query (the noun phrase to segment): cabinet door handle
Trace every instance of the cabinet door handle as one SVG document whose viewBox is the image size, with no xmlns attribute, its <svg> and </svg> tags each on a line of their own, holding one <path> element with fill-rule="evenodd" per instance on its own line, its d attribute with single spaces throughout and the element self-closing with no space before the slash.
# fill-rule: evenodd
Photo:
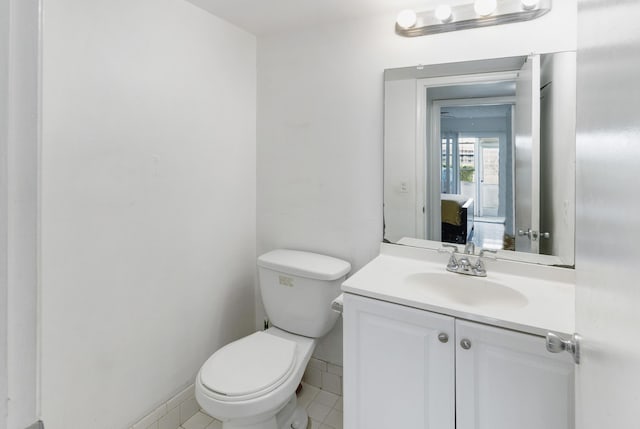
<svg viewBox="0 0 640 429">
<path fill-rule="evenodd" d="M 442 343 L 447 343 L 449 339 L 449 336 L 445 333 L 440 333 L 438 336 L 438 340 Z"/>
<path fill-rule="evenodd" d="M 461 340 L 460 345 L 464 350 L 467 350 L 471 348 L 471 342 L 470 340 L 465 338 Z"/>
</svg>

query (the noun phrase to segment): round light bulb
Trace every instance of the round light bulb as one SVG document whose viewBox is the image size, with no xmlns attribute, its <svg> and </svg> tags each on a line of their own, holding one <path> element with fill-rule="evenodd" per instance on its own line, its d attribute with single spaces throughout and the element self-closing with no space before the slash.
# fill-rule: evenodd
<svg viewBox="0 0 640 429">
<path fill-rule="evenodd" d="M 494 12 L 497 7 L 497 0 L 475 0 L 474 8 L 477 14 L 484 17 L 490 15 Z"/>
<path fill-rule="evenodd" d="M 417 15 L 415 11 L 411 10 L 403 10 L 398 14 L 397 19 L 397 24 L 404 29 L 408 29 L 412 27 L 416 24 L 417 20 Z"/>
<path fill-rule="evenodd" d="M 540 0 L 521 0 L 522 2 L 522 6 L 525 10 L 529 10 L 534 8 L 538 5 L 539 1 Z"/>
<path fill-rule="evenodd" d="M 452 18 L 452 8 L 448 5 L 446 5 L 442 4 L 444 5 L 439 5 L 435 10 L 435 16 L 439 21 L 443 22 L 447 22 L 451 20 Z"/>
</svg>

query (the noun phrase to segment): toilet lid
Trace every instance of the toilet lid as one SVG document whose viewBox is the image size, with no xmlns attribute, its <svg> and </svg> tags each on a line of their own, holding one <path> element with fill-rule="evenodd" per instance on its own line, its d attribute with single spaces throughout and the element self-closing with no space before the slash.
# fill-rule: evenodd
<svg viewBox="0 0 640 429">
<path fill-rule="evenodd" d="M 263 393 L 273 390 L 285 381 L 293 370 L 295 363 L 295 355 L 296 343 L 292 341 L 262 332 L 258 332 L 231 343 L 225 346 L 213 354 L 202 367 L 200 374 L 200 379 L 205 386 L 212 391 L 230 397 L 237 397 Z"/>
</svg>

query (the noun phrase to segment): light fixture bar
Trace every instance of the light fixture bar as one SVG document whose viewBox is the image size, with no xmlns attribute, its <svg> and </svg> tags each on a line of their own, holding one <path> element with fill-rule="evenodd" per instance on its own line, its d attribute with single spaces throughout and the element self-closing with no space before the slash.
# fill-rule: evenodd
<svg viewBox="0 0 640 429">
<path fill-rule="evenodd" d="M 417 12 L 417 23 L 412 28 L 403 28 L 396 23 L 395 31 L 399 35 L 407 37 L 413 37 L 476 28 L 533 20 L 549 12 L 552 6 L 552 0 L 539 0 L 536 6 L 526 8 L 522 0 L 498 0 L 496 10 L 488 16 L 480 16 L 476 11 L 473 3 L 452 7 L 452 16 L 449 21 L 443 22 L 436 18 L 435 11 Z"/>
</svg>

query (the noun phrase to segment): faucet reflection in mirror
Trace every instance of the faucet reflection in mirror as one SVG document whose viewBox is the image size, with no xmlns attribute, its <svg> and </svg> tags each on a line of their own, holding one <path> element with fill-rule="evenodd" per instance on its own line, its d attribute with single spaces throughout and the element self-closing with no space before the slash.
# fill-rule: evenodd
<svg viewBox="0 0 640 429">
<path fill-rule="evenodd" d="M 492 0 L 475 0 L 475 2 L 452 7 L 446 4 L 439 5 L 435 10 L 416 13 L 412 10 L 404 10 L 399 13 L 396 24 L 396 34 L 407 37 L 414 37 L 453 31 L 525 21 L 535 19 L 548 13 L 552 8 L 551 0 Z"/>
</svg>

